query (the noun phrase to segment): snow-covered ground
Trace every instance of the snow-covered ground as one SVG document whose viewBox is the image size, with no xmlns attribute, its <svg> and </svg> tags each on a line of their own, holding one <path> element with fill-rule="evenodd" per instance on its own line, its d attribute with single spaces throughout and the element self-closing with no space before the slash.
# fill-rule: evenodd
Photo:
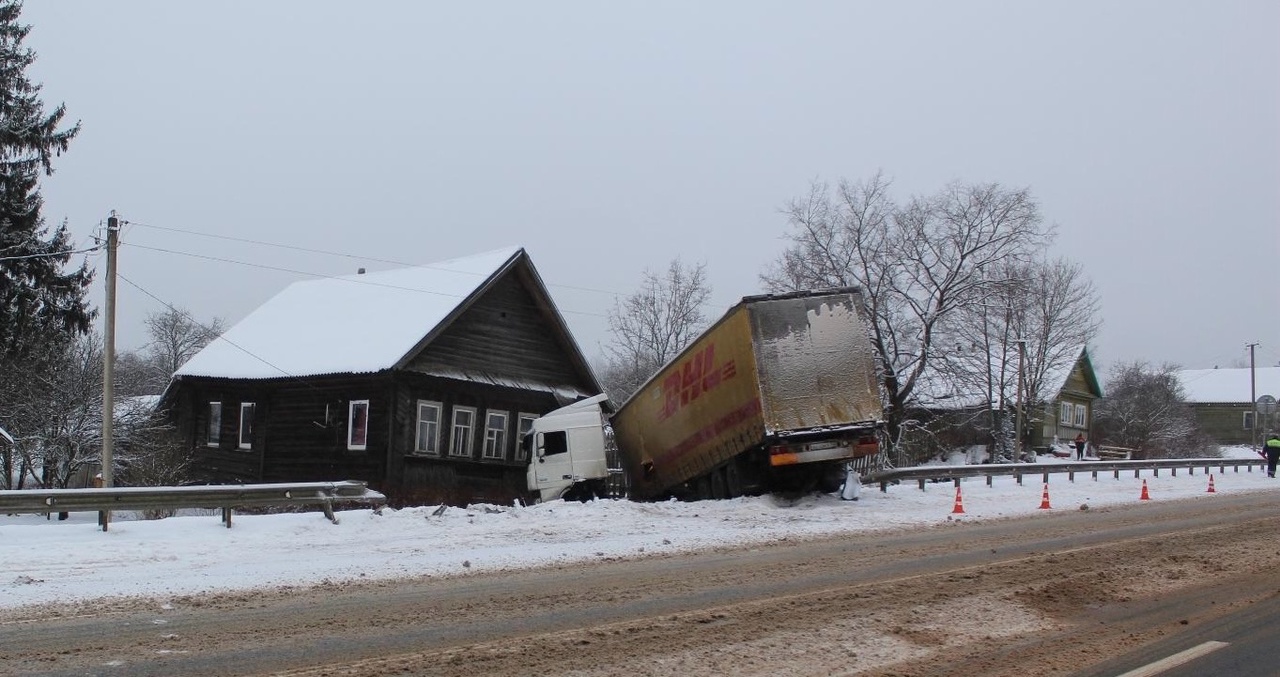
<svg viewBox="0 0 1280 677">
<path fill-rule="evenodd" d="M 1201 470 L 1161 476 L 1101 473 L 1097 482 L 1082 472 L 1070 483 L 1065 474 L 1050 474 L 1050 510 L 1040 509 L 1044 487 L 1038 476 L 1025 478 L 1021 487 L 1010 477 L 997 477 L 989 488 L 982 477 L 964 481 L 961 495 L 963 514 L 954 514 L 956 495 L 951 483 L 930 484 L 921 492 L 913 482 L 890 487 L 887 493 L 864 487 L 859 501 L 843 501 L 833 495 L 816 495 L 791 502 L 770 496 L 689 503 L 635 503 L 627 501 L 555 502 L 527 507 L 489 506 L 445 509 L 439 516 L 432 507 L 374 512 L 366 509 L 340 512 L 337 526 L 319 514 L 235 515 L 232 529 L 224 528 L 216 512 L 144 522 L 117 513 L 108 533 L 98 530 L 95 513 L 73 513 L 67 522 L 35 515 L 0 516 L 0 607 L 139 595 L 162 597 L 270 586 L 420 576 L 445 576 L 564 563 L 686 552 L 718 546 L 765 543 L 844 533 L 916 527 L 1138 503 L 1144 478 L 1152 502 L 1180 499 L 1212 500 L 1222 494 L 1280 489 L 1263 471 L 1233 473 L 1230 468 L 1214 477 L 1216 493 L 1208 493 L 1208 479 Z M 1226 450 L 1228 456 L 1255 457 L 1247 448 Z"/>
</svg>

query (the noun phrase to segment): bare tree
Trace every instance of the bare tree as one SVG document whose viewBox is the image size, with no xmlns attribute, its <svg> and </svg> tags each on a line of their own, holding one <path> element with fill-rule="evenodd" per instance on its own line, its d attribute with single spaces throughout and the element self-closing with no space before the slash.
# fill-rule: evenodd
<svg viewBox="0 0 1280 677">
<path fill-rule="evenodd" d="M 173 374 L 188 360 L 225 331 L 225 322 L 220 318 L 215 317 L 207 324 L 198 322 L 184 308 L 170 307 L 165 310 L 148 314 L 144 320 L 150 340 L 144 349 L 145 378 L 143 387 L 151 394 L 157 394 L 164 390 Z"/>
<path fill-rule="evenodd" d="M 1155 367 L 1141 361 L 1116 364 L 1108 381 L 1106 397 L 1099 401 L 1095 415 L 1095 428 L 1102 442 L 1136 450 L 1135 458 L 1199 457 L 1220 453 L 1198 428 L 1193 414 L 1185 404 L 1185 395 L 1177 375 L 1178 365 L 1166 364 Z"/>
<path fill-rule="evenodd" d="M 17 489 L 33 481 L 37 486 L 58 488 L 65 487 L 72 478 L 84 468 L 100 459 L 102 420 L 102 375 L 103 349 L 101 336 L 90 334 L 60 347 L 45 372 L 30 375 L 36 386 L 29 391 L 32 397 L 21 404 L 18 411 L 19 433 L 15 435 L 17 460 Z"/>
<path fill-rule="evenodd" d="M 606 364 L 601 376 L 606 390 L 615 401 L 624 400 L 699 335 L 708 322 L 702 310 L 712 291 L 707 282 L 704 262 L 688 267 L 678 258 L 672 260 L 663 276 L 645 270 L 640 290 L 625 298 L 617 301 L 609 313 L 609 324 L 612 340 L 606 347 Z"/>
<path fill-rule="evenodd" d="M 861 182 L 842 181 L 833 195 L 827 184 L 814 184 L 806 197 L 792 201 L 784 211 L 789 217 L 791 245 L 761 278 L 766 287 L 776 291 L 851 285 L 862 287 L 873 320 L 872 334 L 882 362 L 890 439 L 899 440 L 918 383 L 926 372 L 938 341 L 945 340 L 957 311 L 987 298 L 1001 285 L 981 271 L 1028 261 L 1051 239 L 1028 189 L 1010 190 L 995 184 L 950 184 L 935 195 L 914 198 L 900 207 L 888 194 L 889 181 L 878 175 Z"/>
<path fill-rule="evenodd" d="M 119 475 L 120 483 L 127 486 L 178 486 L 190 479 L 193 457 L 192 451 L 181 439 L 176 428 L 164 416 L 153 409 L 154 398 L 133 398 L 133 411 L 121 411 L 120 419 L 122 450 L 118 455 L 122 466 Z"/>
<path fill-rule="evenodd" d="M 1042 411 L 1047 389 L 1061 385 L 1050 382 L 1075 364 L 1083 349 L 1098 335 L 1098 294 L 1080 266 L 1063 259 L 1006 265 L 994 273 L 993 281 L 999 282 L 988 295 L 964 306 L 949 325 L 953 337 L 942 343 L 949 348 L 939 353 L 933 367 L 960 391 L 985 398 L 994 456 L 1011 460 L 1009 416 L 1021 405 L 1025 414 Z M 1025 416 L 1028 424 L 1036 422 L 1034 416 Z"/>
</svg>

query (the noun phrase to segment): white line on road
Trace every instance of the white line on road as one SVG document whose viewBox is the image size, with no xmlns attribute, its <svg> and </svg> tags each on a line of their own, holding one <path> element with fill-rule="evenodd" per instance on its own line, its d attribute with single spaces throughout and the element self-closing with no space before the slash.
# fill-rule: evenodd
<svg viewBox="0 0 1280 677">
<path fill-rule="evenodd" d="M 1229 645 L 1228 643 L 1219 641 L 1209 641 L 1172 655 L 1158 661 L 1122 674 L 1116 677 L 1152 677 L 1170 669 L 1187 663 L 1195 659 Z"/>
</svg>

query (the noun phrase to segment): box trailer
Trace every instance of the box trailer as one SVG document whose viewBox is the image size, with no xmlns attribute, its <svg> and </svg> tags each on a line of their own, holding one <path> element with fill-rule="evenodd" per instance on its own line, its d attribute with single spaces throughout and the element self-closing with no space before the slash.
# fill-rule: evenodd
<svg viewBox="0 0 1280 677">
<path fill-rule="evenodd" d="M 856 287 L 831 290 L 745 297 L 623 403 L 611 420 L 633 498 L 715 498 L 766 491 L 838 488 L 848 475 L 850 461 L 879 454 L 883 416 L 876 357 L 860 291 Z"/>
<path fill-rule="evenodd" d="M 856 462 L 877 460 L 884 418 L 876 357 L 859 289 L 840 289 L 745 297 L 628 398 L 610 418 L 603 394 L 581 401 L 537 419 L 523 441 L 530 459 L 529 486 L 533 500 L 601 496 L 608 473 L 609 424 L 632 499 L 646 500 L 670 496 L 688 499 L 720 498 L 773 491 L 835 490 L 844 482 L 846 499 L 856 495 Z"/>
</svg>

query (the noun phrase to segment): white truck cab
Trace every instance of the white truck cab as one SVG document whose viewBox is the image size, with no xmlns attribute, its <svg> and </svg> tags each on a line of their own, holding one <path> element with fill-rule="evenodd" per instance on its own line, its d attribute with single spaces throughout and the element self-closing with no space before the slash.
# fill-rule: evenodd
<svg viewBox="0 0 1280 677">
<path fill-rule="evenodd" d="M 530 463 L 527 472 L 527 487 L 542 502 L 563 498 L 589 499 L 593 496 L 602 495 L 608 473 L 605 451 L 604 421 L 601 403 L 607 400 L 607 395 L 599 394 L 550 412 L 533 421 L 531 428 L 521 441 Z"/>
</svg>

